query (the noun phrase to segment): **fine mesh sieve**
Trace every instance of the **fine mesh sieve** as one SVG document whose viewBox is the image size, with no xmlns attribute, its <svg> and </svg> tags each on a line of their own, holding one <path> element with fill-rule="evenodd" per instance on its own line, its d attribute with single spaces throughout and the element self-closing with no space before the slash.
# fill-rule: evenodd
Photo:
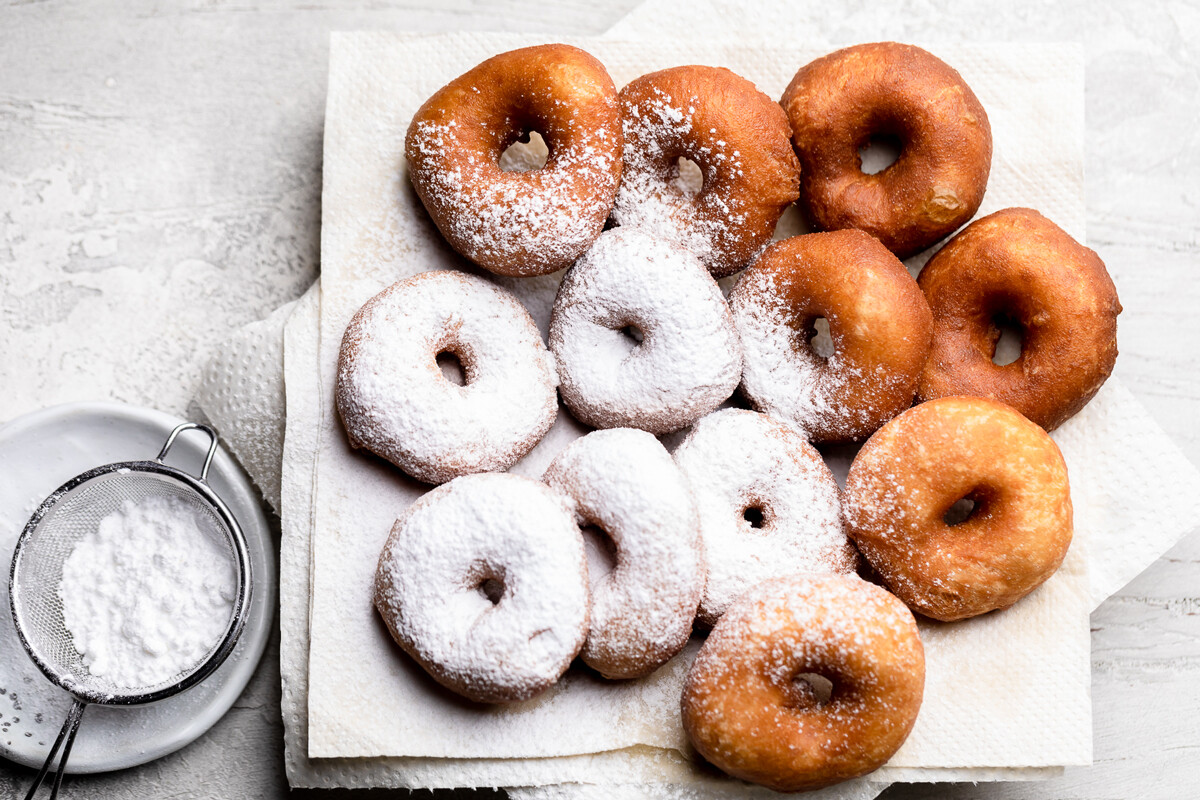
<svg viewBox="0 0 1200 800">
<path fill-rule="evenodd" d="M 212 673 L 228 657 L 243 627 L 251 593 L 251 568 L 246 542 L 236 519 L 207 483 L 207 474 L 218 445 L 216 435 L 209 427 L 186 422 L 172 430 L 155 460 L 108 464 L 78 475 L 50 495 L 37 509 L 23 531 L 14 552 L 10 578 L 11 609 L 17 633 L 27 652 L 48 679 L 77 698 L 26 799 L 32 798 L 43 783 L 60 746 L 63 750 L 49 796 L 56 797 L 83 710 L 88 704 L 137 705 L 161 700 L 191 687 Z M 190 505 L 207 524 L 206 533 L 225 546 L 237 579 L 233 608 L 223 635 L 195 665 L 150 686 L 125 687 L 91 674 L 65 625 L 59 592 L 71 590 L 62 583 L 64 563 L 82 537 L 95 532 L 103 519 L 129 505 L 150 498 L 169 498 Z M 210 444 L 199 477 L 163 463 L 177 437 L 186 430 L 199 430 L 209 436 Z"/>
</svg>

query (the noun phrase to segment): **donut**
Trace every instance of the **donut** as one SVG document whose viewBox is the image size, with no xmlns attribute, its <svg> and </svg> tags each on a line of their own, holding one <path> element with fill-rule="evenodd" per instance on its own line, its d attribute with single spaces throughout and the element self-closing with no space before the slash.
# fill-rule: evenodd
<svg viewBox="0 0 1200 800">
<path fill-rule="evenodd" d="M 544 476 L 545 482 L 570 498 L 578 524 L 596 526 L 606 535 L 615 551 L 615 566 L 610 573 L 597 569 L 591 576 L 591 622 L 580 658 L 608 679 L 635 678 L 650 674 L 681 650 L 689 638 L 705 580 L 706 569 L 696 509 L 688 483 L 666 449 L 649 433 L 632 429 L 596 430 L 574 441 L 554 459 Z"/>
<path fill-rule="evenodd" d="M 886 585 L 913 610 L 936 620 L 953 621 L 1011 606 L 1047 580 L 1060 566 L 1072 539 L 1072 510 L 1066 466 L 1058 447 L 1042 429 L 1008 406 L 981 398 L 946 397 L 918 405 L 885 425 L 867 441 L 850 466 L 844 498 L 848 526 L 860 551 Z M 947 521 L 951 508 L 964 499 L 974 505 L 964 521 Z"/>
<path fill-rule="evenodd" d="M 556 375 L 552 359 L 530 315 L 513 295 L 481 278 L 454 271 L 430 271 L 397 282 L 370 299 L 354 316 L 343 335 L 337 368 L 336 405 L 352 447 L 369 449 L 420 481 L 437 484 L 468 473 L 505 470 L 536 445 L 551 426 L 557 416 Z M 436 358 L 444 354 L 456 357 L 466 378 L 461 387 L 444 377 Z"/>
<path fill-rule="evenodd" d="M 793 575 L 765 580 L 738 599 L 716 625 L 699 652 L 686 679 L 681 702 L 683 725 L 698 753 L 725 773 L 783 792 L 818 789 L 871 772 L 889 760 L 911 732 L 923 699 L 925 659 L 915 619 L 900 601 L 886 591 L 855 576 Z"/>
<path fill-rule="evenodd" d="M 624 175 L 612 214 L 615 224 L 644 226 L 694 252 L 716 278 L 741 269 L 768 242 L 781 215 L 798 197 L 800 169 L 789 140 L 791 130 L 780 107 L 748 81 L 723 67 L 681 66 L 644 75 L 625 86 L 619 94 L 624 138 Z M 681 170 L 681 158 L 691 162 L 700 171 L 694 184 Z"/>
<path fill-rule="evenodd" d="M 616 89 L 603 64 L 584 51 L 561 43 L 512 50 L 491 58 L 446 85 L 424 103 L 411 120 L 404 146 L 411 182 L 434 223 L 455 250 L 479 266 L 501 275 L 526 276 L 546 274 L 567 267 L 600 233 L 612 207 L 622 172 L 622 131 Z M 504 150 L 533 131 L 540 132 L 549 150 L 544 168 L 528 171 L 502 171 L 499 161 Z"/>
<path fill-rule="evenodd" d="M 582 647 L 588 626 L 589 606 L 586 559 L 582 537 L 562 497 L 540 482 L 510 474 L 479 474 L 460 477 L 423 495 L 396 520 L 380 556 L 375 578 L 374 603 L 396 643 L 440 684 L 463 696 L 480 703 L 516 702 L 535 696 L 556 682 Z"/>
<path fill-rule="evenodd" d="M 718 285 L 690 253 L 639 229 L 622 227 L 606 231 L 564 276 L 554 303 L 549 330 L 549 345 L 558 365 L 562 400 L 575 417 L 586 424 L 597 428 L 634 427 L 659 434 L 681 429 L 716 408 L 734 392 L 742 372 L 742 351 L 730 311 Z"/>
<path fill-rule="evenodd" d="M 805 177 L 799 203 L 810 222 L 820 230 L 859 229 L 871 234 L 902 259 L 920 252 L 952 232 L 975 214 L 984 196 L 991 164 L 992 140 L 989 120 L 982 105 L 958 72 L 930 53 L 915 46 L 886 42 L 847 47 L 818 59 L 799 70 L 780 99 L 791 125 L 793 141 Z M 901 151 L 895 162 L 876 174 L 863 173 L 860 151 L 874 137 L 898 137 Z"/>
<path fill-rule="evenodd" d="M 743 344 L 745 363 L 740 390 L 754 408 L 795 424 L 815 443 L 862 440 L 911 405 L 930 345 L 932 322 L 930 310 L 917 284 L 899 260 L 872 236 L 853 229 L 793 237 L 770 245 L 741 276 L 729 300 Z M 816 318 L 825 318 L 833 344 L 832 354 L 818 354 L 812 345 Z"/>
<path fill-rule="evenodd" d="M 700 526 L 710 572 L 697 614 L 702 623 L 712 626 L 739 595 L 764 579 L 797 572 L 850 574 L 856 570 L 859 558 L 844 529 L 838 486 L 818 452 L 793 428 L 761 413 L 740 409 L 723 409 L 700 420 L 673 454 L 690 484 L 699 509 Z"/>
<path fill-rule="evenodd" d="M 974 395 L 1006 403 L 1049 432 L 1081 410 L 1111 374 L 1117 355 L 1117 317 L 1122 309 L 1113 283 L 1100 257 L 1036 211 L 1011 207 L 975 221 L 944 246 L 928 263 L 917 280 L 933 312 L 933 345 L 920 379 L 917 396 L 923 400 L 956 395 Z M 1000 333 L 997 321 L 1005 318 L 1018 324 L 1023 332 L 1022 351 L 1016 361 L 1002 366 L 992 363 Z"/>
</svg>

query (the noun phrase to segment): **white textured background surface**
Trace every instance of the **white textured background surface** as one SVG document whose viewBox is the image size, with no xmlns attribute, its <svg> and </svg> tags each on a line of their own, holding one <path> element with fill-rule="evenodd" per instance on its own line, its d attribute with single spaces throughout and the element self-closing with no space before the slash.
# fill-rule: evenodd
<svg viewBox="0 0 1200 800">
<path fill-rule="evenodd" d="M 329 29 L 493 29 L 600 33 L 635 2 L 571 2 L 257 3 L 0 0 L 0 420 L 58 401 L 110 398 L 187 413 L 211 340 L 298 295 L 317 273 L 321 135 Z M 865 2 L 842 2 L 823 32 L 827 39 L 852 42 L 866 26 L 896 39 L 1082 40 L 1087 51 L 1087 183 L 1089 244 L 1101 252 L 1123 294 L 1118 372 L 1193 461 L 1200 462 L 1200 356 L 1200 281 L 1200 152 L 1196 110 L 1200 95 L 1200 4 L 1195 2 L 1091 3 L 1079 0 L 1027 4 L 1004 15 L 980 1 L 911 0 L 884 8 Z M 1050 784 L 941 788 L 895 787 L 885 797 L 1174 798 L 1200 796 L 1200 538 L 1192 536 L 1092 615 L 1096 764 Z M 149 766 L 108 776 L 67 780 L 63 797 L 274 797 L 284 793 L 276 654 L 269 651 L 250 689 L 231 713 L 197 744 Z M 19 796 L 31 773 L 1 764 L 0 797 Z M 1123 277 L 1153 275 L 1138 293 L 1124 291 Z"/>
</svg>

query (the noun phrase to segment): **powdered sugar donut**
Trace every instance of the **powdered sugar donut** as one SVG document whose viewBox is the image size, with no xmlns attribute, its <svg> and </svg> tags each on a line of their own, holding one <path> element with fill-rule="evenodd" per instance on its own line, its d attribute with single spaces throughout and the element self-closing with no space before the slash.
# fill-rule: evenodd
<svg viewBox="0 0 1200 800">
<path fill-rule="evenodd" d="M 798 572 L 849 574 L 856 570 L 858 558 L 843 526 L 838 488 L 833 475 L 815 449 L 794 429 L 766 415 L 741 409 L 724 409 L 701 419 L 673 455 L 690 483 L 699 508 L 701 529 L 709 565 L 708 580 L 698 613 L 699 620 L 712 625 L 743 591 L 768 578 Z"/>
<path fill-rule="evenodd" d="M 615 86 L 602 63 L 584 51 L 562 43 L 518 49 L 494 56 L 451 82 L 428 99 L 413 117 L 404 145 L 413 186 L 444 237 L 457 251 L 487 270 L 503 275 L 522 276 L 546 274 L 566 267 L 600 234 L 616 196 L 622 169 L 622 134 Z M 550 148 L 544 167 L 527 171 L 504 171 L 499 162 L 506 148 L 536 129 Z"/>
<path fill-rule="evenodd" d="M 855 229 L 796 236 L 770 245 L 741 276 L 729 300 L 743 343 L 746 362 L 740 389 L 755 408 L 798 426 L 812 442 L 862 440 L 911 405 L 930 349 L 933 317 L 919 286 L 896 256 L 871 236 Z M 817 317 L 826 319 L 833 345 L 829 355 L 818 354 L 811 345 Z"/>
<path fill-rule="evenodd" d="M 517 701 L 532 697 L 556 682 L 582 647 L 587 630 L 589 606 L 584 542 L 563 497 L 538 481 L 508 474 L 463 476 L 424 495 L 397 520 L 380 555 L 375 582 L 374 603 L 396 642 L 442 685 L 473 700 L 490 703 Z"/>
<path fill-rule="evenodd" d="M 399 281 L 373 297 L 355 315 L 343 336 L 337 374 L 336 403 L 352 446 L 365 448 L 395 464 L 413 477 L 429 483 L 441 483 L 466 473 L 505 470 L 533 447 L 552 425 L 557 413 L 556 376 L 552 360 L 530 315 L 513 295 L 483 279 L 454 271 L 432 271 Z M 457 357 L 466 381 L 460 386 L 445 378 L 436 360 L 441 353 Z"/>
<path fill-rule="evenodd" d="M 741 347 L 729 310 L 718 286 L 692 254 L 635 228 L 619 228 L 604 232 L 593 247 L 567 272 L 556 298 L 550 325 L 549 343 L 558 363 L 562 400 L 578 419 L 596 428 L 635 427 L 658 434 L 680 429 L 716 408 L 731 395 L 740 378 L 742 366 Z M 624 332 L 633 328 L 641 338 L 640 344 Z"/>
<path fill-rule="evenodd" d="M 681 66 L 644 75 L 626 85 L 620 93 L 624 148 L 624 173 L 612 215 L 617 224 L 647 227 L 657 235 L 694 252 L 716 278 L 741 269 L 770 239 L 781 214 L 800 194 L 800 165 L 790 142 L 791 128 L 781 107 L 747 80 L 722 67 Z M 681 169 L 680 157 L 691 161 L 700 173 L 698 185 L 689 186 Z"/>
<path fill-rule="evenodd" d="M 615 546 L 615 569 L 605 575 L 592 575 L 592 605 L 590 630 L 580 657 L 607 678 L 634 678 L 649 674 L 674 656 L 687 643 L 704 584 L 706 570 L 696 508 L 687 481 L 663 446 L 651 434 L 630 428 L 591 432 L 565 448 L 549 466 L 543 480 L 571 498 L 578 523 L 599 527 Z"/>
</svg>

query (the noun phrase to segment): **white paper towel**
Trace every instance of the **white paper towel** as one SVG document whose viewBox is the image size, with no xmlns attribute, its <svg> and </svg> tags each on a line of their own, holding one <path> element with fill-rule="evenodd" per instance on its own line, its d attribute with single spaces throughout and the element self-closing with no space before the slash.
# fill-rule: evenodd
<svg viewBox="0 0 1200 800">
<path fill-rule="evenodd" d="M 1180 498 L 1197 497 L 1195 471 L 1169 442 L 1134 400 L 1115 386 L 1110 386 L 1118 396 L 1105 412 L 1120 420 L 1119 428 L 1136 446 L 1132 450 L 1145 456 L 1145 463 L 1132 463 L 1128 470 L 1135 475 L 1151 465 L 1161 463 L 1160 453 L 1168 457 L 1174 468 L 1155 472 L 1169 477 L 1168 485 L 1150 482 L 1150 488 L 1157 489 L 1161 498 L 1135 498 L 1116 509 L 1131 521 L 1140 520 L 1145 511 L 1157 512 L 1154 526 L 1136 526 L 1139 533 L 1145 530 L 1149 535 L 1122 538 L 1124 549 L 1119 557 L 1109 558 L 1106 550 L 1100 556 L 1092 591 L 1096 602 L 1121 585 L 1155 558 L 1187 530 L 1178 528 L 1183 517 Z M 448 783 L 422 784 L 418 782 L 400 784 L 382 777 L 388 770 L 375 767 L 390 760 L 344 760 L 310 762 L 303 758 L 301 746 L 299 759 L 313 769 L 311 774 L 292 775 L 298 786 L 316 783 L 328 785 L 452 785 Z M 291 688 L 285 694 L 285 709 L 289 709 L 289 771 L 302 739 L 296 740 L 296 707 L 304 702 Z M 285 679 L 294 675 L 299 682 L 303 677 L 303 649 L 283 653 Z M 547 773 L 533 764 L 508 773 L 528 777 L 532 783 Z M 453 785 L 483 784 L 509 781 L 485 779 L 457 781 Z M 297 607 L 306 610 L 302 597 L 295 597 L 291 603 L 284 597 L 284 608 Z M 1111 480 L 1114 487 L 1131 485 L 1117 472 Z M 559 768 L 557 780 L 570 780 L 569 770 Z M 285 538 L 285 562 L 289 547 L 302 543 Z M 621 774 L 627 781 L 637 778 L 623 770 L 613 774 Z M 945 772 L 948 780 L 956 777 L 956 771 Z M 402 769 L 409 772 L 417 768 L 410 764 Z M 219 425 L 218 416 L 210 411 L 210 415 Z M 570 759 L 549 759 L 560 763 Z M 285 642 L 291 640 L 285 629 Z"/>
<path fill-rule="evenodd" d="M 351 452 L 326 394 L 315 483 L 309 710 L 309 754 L 316 757 L 407 756 L 519 758 L 588 753 L 641 745 L 688 751 L 676 704 L 691 649 L 648 680 L 613 684 L 574 670 L 548 694 L 518 706 L 479 710 L 444 692 L 394 646 L 369 604 L 375 558 L 395 516 L 423 490 L 386 464 Z M 341 332 L 361 303 L 397 278 L 434 268 L 465 267 L 440 239 L 406 180 L 401 135 L 416 108 L 441 85 L 493 53 L 540 41 L 541 37 L 477 34 L 401 39 L 386 34 L 335 35 L 332 50 L 326 135 L 321 332 L 322 385 L 332 385 Z M 1054 579 L 1010 611 L 953 625 L 924 625 L 929 667 L 925 705 L 911 738 L 891 762 L 897 767 L 1052 766 L 1090 761 L 1088 610 L 1085 548 L 1092 531 L 1081 527 L 1068 559 Z M 984 212 L 1019 203 L 1034 205 L 1082 239 L 1082 71 L 1079 49 L 1042 46 L 948 48 L 941 53 L 961 70 L 990 112 L 997 153 Z M 740 45 L 713 47 L 700 43 L 645 45 L 592 41 L 578 42 L 605 63 L 619 85 L 649 70 L 674 64 L 703 62 L 728 65 L 776 97 L 797 67 L 824 51 Z M 534 476 L 580 429 L 564 414 L 553 432 L 513 470 Z M 557 281 L 553 278 L 509 282 L 544 329 Z"/>
</svg>

